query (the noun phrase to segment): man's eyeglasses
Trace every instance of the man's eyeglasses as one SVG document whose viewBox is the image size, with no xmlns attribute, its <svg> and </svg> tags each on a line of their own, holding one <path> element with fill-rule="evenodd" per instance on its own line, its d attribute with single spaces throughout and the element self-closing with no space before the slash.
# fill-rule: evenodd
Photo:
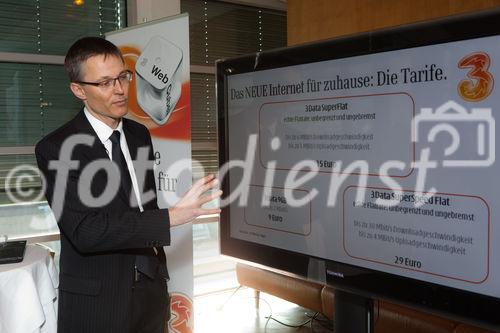
<svg viewBox="0 0 500 333">
<path fill-rule="evenodd" d="M 112 78 L 96 82 L 75 81 L 75 83 L 84 84 L 89 85 L 96 86 L 103 89 L 109 89 L 115 86 L 117 80 L 119 81 L 121 86 L 128 85 L 132 78 L 133 73 L 132 72 L 127 70 L 123 72 L 118 76 L 116 78 Z"/>
</svg>

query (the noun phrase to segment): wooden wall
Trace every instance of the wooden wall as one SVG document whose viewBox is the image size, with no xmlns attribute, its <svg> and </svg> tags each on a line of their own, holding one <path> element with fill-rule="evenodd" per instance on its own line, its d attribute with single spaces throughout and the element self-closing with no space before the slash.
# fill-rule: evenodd
<svg viewBox="0 0 500 333">
<path fill-rule="evenodd" d="M 455 14 L 470 12 L 500 6 L 500 0 L 288 0 L 288 45 L 292 45 L 377 29 L 430 19 Z"/>
</svg>

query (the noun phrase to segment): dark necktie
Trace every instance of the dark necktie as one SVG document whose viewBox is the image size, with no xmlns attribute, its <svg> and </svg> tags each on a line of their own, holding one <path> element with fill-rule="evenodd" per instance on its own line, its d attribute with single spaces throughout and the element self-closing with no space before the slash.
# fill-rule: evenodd
<svg viewBox="0 0 500 333">
<path fill-rule="evenodd" d="M 132 188 L 132 183 L 130 173 L 120 145 L 120 132 L 116 129 L 109 138 L 112 143 L 112 159 L 118 166 L 120 170 L 121 189 L 125 195 L 127 204 L 130 208 L 130 199 Z M 155 256 L 151 256 L 152 250 L 150 249 L 144 249 L 144 253 L 150 255 L 142 255 L 140 254 L 136 255 L 136 259 L 135 264 L 138 270 L 151 278 L 155 278 L 155 274 L 158 267 L 159 260 Z"/>
<path fill-rule="evenodd" d="M 112 159 L 117 165 L 120 171 L 120 178 L 121 188 L 127 199 L 127 204 L 131 205 L 130 204 L 130 198 L 132 187 L 132 183 L 130 175 L 125 158 L 121 149 L 120 142 L 120 132 L 116 129 L 109 138 L 112 143 Z"/>
</svg>

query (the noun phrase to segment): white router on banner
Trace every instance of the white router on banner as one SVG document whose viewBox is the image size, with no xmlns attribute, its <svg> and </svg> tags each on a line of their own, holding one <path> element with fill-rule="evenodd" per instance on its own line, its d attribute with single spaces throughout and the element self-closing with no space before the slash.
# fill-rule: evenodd
<svg viewBox="0 0 500 333">
<path fill-rule="evenodd" d="M 183 55 L 182 51 L 179 47 L 159 36 L 156 36 L 151 39 L 138 59 L 136 64 L 137 98 L 139 106 L 158 124 L 162 125 L 166 123 L 174 109 L 181 95 L 181 81 L 179 69 L 183 59 Z"/>
</svg>

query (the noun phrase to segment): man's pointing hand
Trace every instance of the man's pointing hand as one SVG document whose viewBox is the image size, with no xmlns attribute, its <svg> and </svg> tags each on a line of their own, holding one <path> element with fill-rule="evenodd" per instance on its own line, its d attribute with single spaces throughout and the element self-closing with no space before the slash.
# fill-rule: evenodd
<svg viewBox="0 0 500 333">
<path fill-rule="evenodd" d="M 215 189 L 218 184 L 218 181 L 213 174 L 211 174 L 200 179 L 193 184 L 193 185 L 175 205 L 169 209 L 170 226 L 180 225 L 189 222 L 202 215 L 219 214 L 221 210 L 218 208 L 209 209 L 200 207 L 204 204 L 215 199 L 220 197 L 222 193 L 221 189 L 210 194 L 205 194 L 208 190 Z"/>
</svg>

